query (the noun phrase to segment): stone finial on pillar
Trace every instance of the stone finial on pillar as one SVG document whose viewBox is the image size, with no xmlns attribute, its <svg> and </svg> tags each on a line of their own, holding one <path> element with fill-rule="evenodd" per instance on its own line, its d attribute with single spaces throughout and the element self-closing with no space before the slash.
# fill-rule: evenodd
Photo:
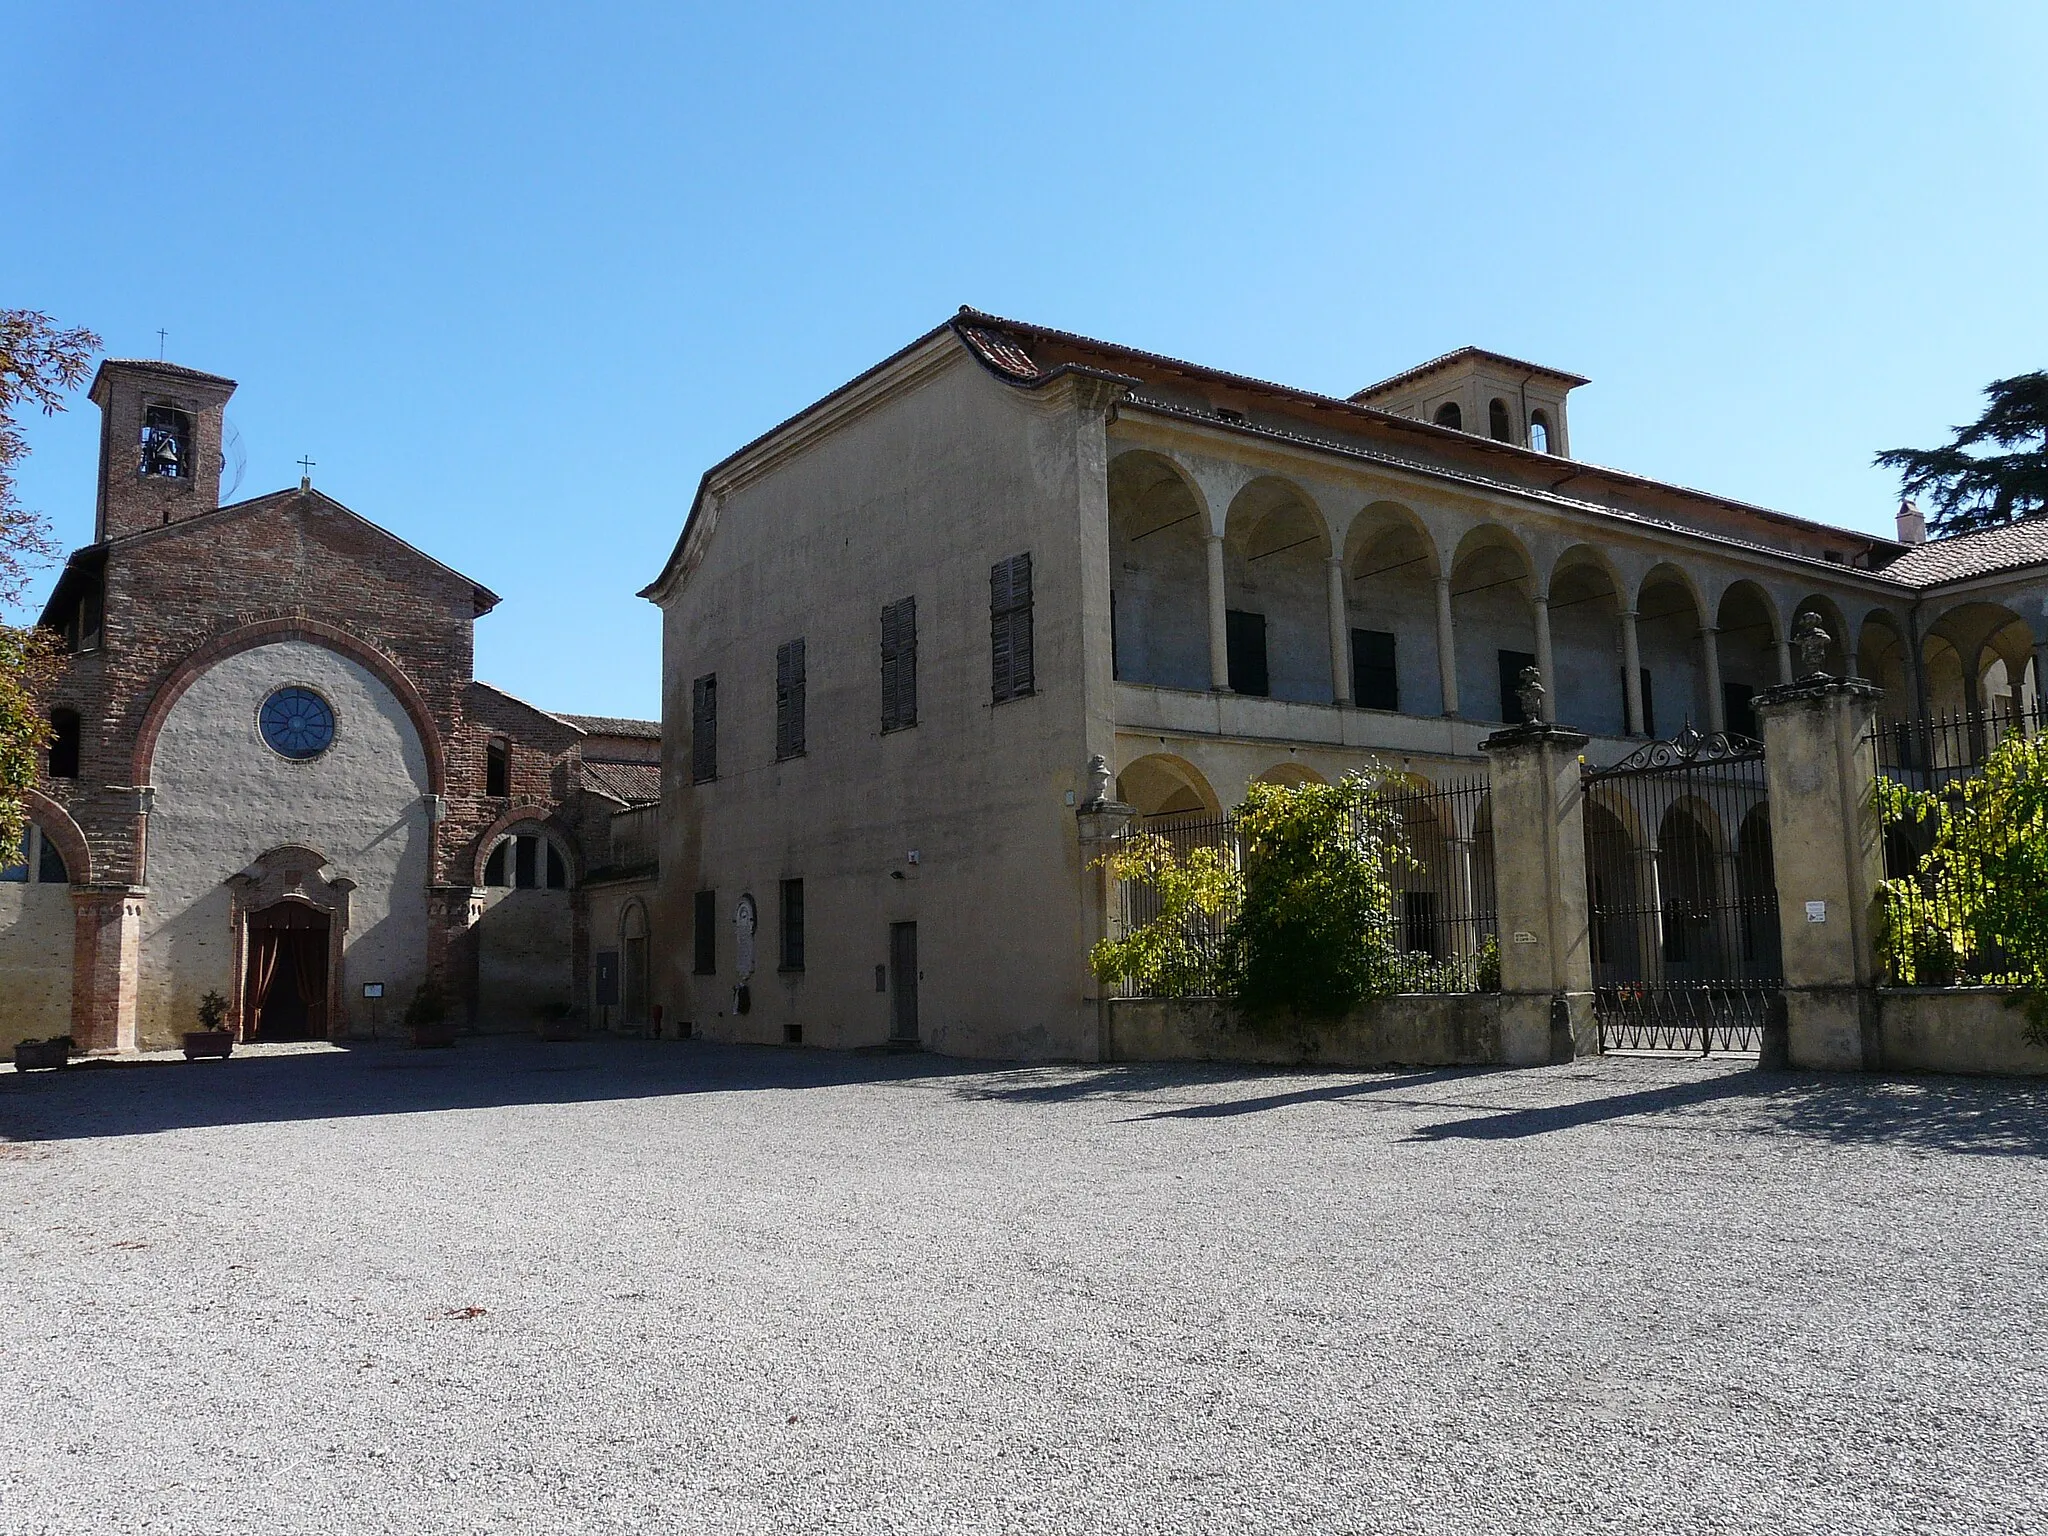
<svg viewBox="0 0 2048 1536">
<path fill-rule="evenodd" d="M 1590 925 L 1584 845 L 1582 766 L 1579 756 L 1589 737 L 1533 719 L 1528 723 L 1492 734 L 1481 746 L 1489 754 L 1497 914 L 1503 995 L 1501 1059 L 1512 1066 L 1557 1063 L 1598 1048 L 1593 1018 Z"/>
<path fill-rule="evenodd" d="M 1880 1064 L 1874 989 L 1877 978 L 1875 931 L 1878 890 L 1883 877 L 1882 827 L 1875 797 L 1876 758 L 1870 727 L 1882 690 L 1862 680 L 1815 676 L 1756 695 L 1754 703 L 1765 743 L 1765 767 L 1783 959 L 1787 1060 L 1796 1069 L 1872 1070 Z M 1823 656 L 1829 639 L 1817 622 L 1803 624 L 1802 663 L 1816 632 Z"/>
</svg>

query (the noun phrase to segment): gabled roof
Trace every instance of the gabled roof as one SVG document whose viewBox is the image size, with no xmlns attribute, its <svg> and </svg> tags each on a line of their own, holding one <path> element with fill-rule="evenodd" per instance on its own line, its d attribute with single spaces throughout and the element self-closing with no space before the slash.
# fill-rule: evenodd
<svg viewBox="0 0 2048 1536">
<path fill-rule="evenodd" d="M 661 737 L 661 722 L 617 717 L 589 716 L 556 712 L 556 717 L 590 734 L 659 741 Z"/>
<path fill-rule="evenodd" d="M 1978 531 L 1931 541 L 1917 546 L 1883 568 L 1883 576 L 1915 586 L 1926 587 L 2039 564 L 2048 564 L 2048 515 L 2041 515 Z"/>
<path fill-rule="evenodd" d="M 1587 378 L 1477 347 L 1467 345 L 1408 369 L 1358 391 L 1349 397 L 1352 401 L 1365 402 L 1375 396 L 1415 381 L 1431 373 L 1468 360 L 1484 360 L 1498 363 L 1511 370 L 1552 379 L 1572 388 L 1591 383 Z"/>
<path fill-rule="evenodd" d="M 657 803 L 661 800 L 661 769 L 657 763 L 628 763 L 585 760 L 582 766 L 582 788 L 630 806 Z"/>
<path fill-rule="evenodd" d="M 473 588 L 474 617 L 480 617 L 492 610 L 501 600 L 495 593 L 319 490 L 302 486 L 267 493 L 164 524 L 140 529 L 78 552 L 73 559 L 93 551 L 120 549 L 159 539 L 174 538 L 196 527 L 207 526 L 283 507 L 296 498 L 307 498 L 365 528 L 398 549 Z"/>
</svg>

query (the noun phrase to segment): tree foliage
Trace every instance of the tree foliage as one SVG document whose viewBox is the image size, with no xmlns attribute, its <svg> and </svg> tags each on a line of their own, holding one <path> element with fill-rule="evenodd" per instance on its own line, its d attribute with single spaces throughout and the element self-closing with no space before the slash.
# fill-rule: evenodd
<svg viewBox="0 0 2048 1536">
<path fill-rule="evenodd" d="M 1131 983 L 1153 996 L 1202 996 L 1218 992 L 1222 933 L 1229 914 L 1239 907 L 1243 893 L 1242 876 L 1226 849 L 1200 846 L 1179 854 L 1170 842 L 1154 834 L 1138 834 L 1102 861 L 1112 879 L 1149 889 L 1157 903 L 1153 914 L 1118 937 L 1096 943 L 1090 957 L 1094 973 L 1104 982 Z"/>
<path fill-rule="evenodd" d="M 17 603 L 33 570 L 56 553 L 45 519 L 19 504 L 12 470 L 28 452 L 17 414 L 25 405 L 40 408 L 47 416 L 65 407 L 65 396 L 82 382 L 100 339 L 88 330 L 59 328 L 48 315 L 32 310 L 0 309 L 0 608 Z M 46 634 L 0 622 L 0 851 L 18 847 L 26 819 L 23 792 L 34 784 L 37 757 L 48 736 L 39 699 L 54 673 L 54 653 Z"/>
<path fill-rule="evenodd" d="M 1959 786 L 1937 794 L 1883 781 L 1879 787 L 1885 823 L 1919 825 L 1932 830 L 1932 845 L 1912 874 L 1883 882 L 1880 958 L 1890 981 L 1898 985 L 1945 986 L 1964 980 L 2015 987 L 2029 1018 L 2027 1036 L 2034 1044 L 2048 1046 L 2048 738 L 2029 739 L 2014 731 L 1993 750 L 1980 773 Z"/>
<path fill-rule="evenodd" d="M 1223 984 L 1232 1001 L 1249 1012 L 1342 1013 L 1366 998 L 1401 991 L 1407 971 L 1399 944 L 1394 873 L 1413 866 L 1398 809 L 1382 794 L 1382 777 L 1354 774 L 1333 785 L 1308 783 L 1293 787 L 1254 782 L 1237 814 L 1244 860 L 1242 904 L 1224 939 Z"/>
<path fill-rule="evenodd" d="M 2048 370 L 1992 381 L 1984 391 L 1989 403 L 1977 422 L 1956 428 L 1950 442 L 1932 449 L 1890 449 L 1876 455 L 1875 464 L 1900 471 L 1905 496 L 1925 499 L 1933 510 L 1928 520 L 1929 533 L 1941 537 L 1973 531 L 2048 512 Z"/>
</svg>

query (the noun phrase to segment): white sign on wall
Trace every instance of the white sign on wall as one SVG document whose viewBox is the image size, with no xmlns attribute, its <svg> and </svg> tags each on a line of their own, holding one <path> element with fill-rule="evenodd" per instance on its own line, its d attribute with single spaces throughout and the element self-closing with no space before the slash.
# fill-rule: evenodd
<svg viewBox="0 0 2048 1536">
<path fill-rule="evenodd" d="M 1827 903 L 1823 900 L 1809 900 L 1804 903 L 1806 918 L 1809 923 L 1819 924 L 1825 923 L 1827 919 Z"/>
</svg>

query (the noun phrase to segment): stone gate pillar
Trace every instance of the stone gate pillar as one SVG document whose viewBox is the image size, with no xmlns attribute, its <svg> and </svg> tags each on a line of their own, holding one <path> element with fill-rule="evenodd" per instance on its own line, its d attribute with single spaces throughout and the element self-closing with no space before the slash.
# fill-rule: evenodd
<svg viewBox="0 0 2048 1536">
<path fill-rule="evenodd" d="M 1866 681 L 1815 676 L 1759 694 L 1754 702 L 1766 746 L 1765 768 L 1782 947 L 1788 1064 L 1798 1069 L 1873 1070 L 1880 1062 L 1874 989 L 1877 977 L 1875 938 L 1876 904 L 1883 873 L 1882 832 L 1875 797 L 1876 756 L 1869 731 L 1882 690 Z"/>
<path fill-rule="evenodd" d="M 1117 935 L 1118 914 L 1116 883 L 1102 863 L 1136 818 L 1135 808 L 1113 798 L 1113 779 L 1106 761 L 1099 754 L 1089 762 L 1090 797 L 1076 808 L 1082 866 L 1084 924 L 1082 933 L 1089 949 L 1102 940 Z M 1084 952 L 1083 961 L 1088 997 L 1097 1010 L 1096 1060 L 1113 1060 L 1110 1012 L 1110 989 L 1096 978 Z"/>
<path fill-rule="evenodd" d="M 1489 755 L 1503 1010 L 1502 1051 L 1506 1065 L 1554 1064 L 1598 1050 L 1592 1007 L 1591 935 L 1585 857 L 1581 751 L 1588 736 L 1535 721 L 1490 735 L 1481 746 Z"/>
<path fill-rule="evenodd" d="M 137 1049 L 137 1000 L 143 903 L 148 895 L 143 888 L 120 885 L 73 886 L 74 922 L 73 974 L 71 1031 L 77 1050 L 93 1053 L 129 1052 Z"/>
</svg>

